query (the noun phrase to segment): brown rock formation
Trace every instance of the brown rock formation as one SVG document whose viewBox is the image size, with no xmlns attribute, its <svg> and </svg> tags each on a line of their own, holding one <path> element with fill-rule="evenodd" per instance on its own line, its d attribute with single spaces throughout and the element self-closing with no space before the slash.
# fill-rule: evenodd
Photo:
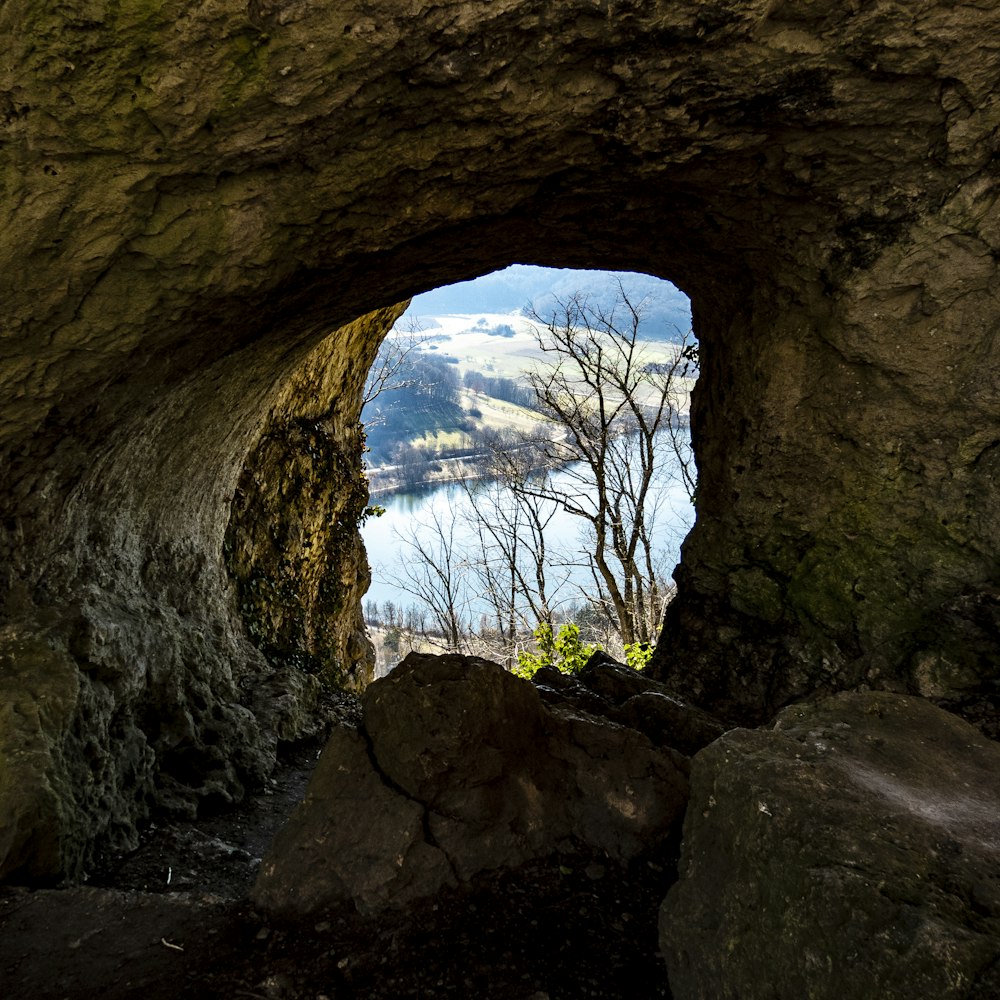
<svg viewBox="0 0 1000 1000">
<path fill-rule="evenodd" d="M 307 723 L 312 671 L 347 671 L 367 653 L 353 634 L 355 594 L 365 579 L 345 520 L 356 513 L 356 390 L 385 316 L 346 325 L 415 291 L 516 261 L 642 269 L 673 279 L 692 296 L 704 370 L 693 413 L 700 470 L 698 509 L 657 670 L 692 699 L 731 717 L 758 719 L 802 691 L 872 683 L 971 704 L 993 692 L 998 649 L 998 247 L 996 155 L 999 5 L 711 2 L 422 3 L 284 0 L 51 5 L 36 0 L 8 0 L 0 14 L 7 45 L 0 78 L 4 224 L 0 232 L 0 593 L 4 663 L 66 678 L 66 711 L 36 711 L 29 683 L 0 765 L 0 803 L 20 794 L 11 761 L 43 731 L 58 811 L 20 804 L 16 815 L 59 815 L 49 860 L 15 858 L 0 870 L 78 870 L 94 837 L 122 842 L 154 801 L 181 809 L 232 796 L 266 770 L 276 735 Z M 279 666 L 293 696 L 276 716 L 260 682 Z M 340 527 L 314 517 L 312 499 L 330 504 Z M 260 598 L 255 579 L 281 590 L 278 603 Z M 326 635 L 323 612 L 347 613 Z M 297 397 L 310 382 L 331 395 Z M 336 467 L 335 486 L 314 484 Z"/>
<path fill-rule="evenodd" d="M 660 915 L 661 948 L 667 960 L 672 994 L 678 1000 L 714 1000 L 721 997 L 815 998 L 819 1000 L 878 997 L 893 1000 L 925 997 L 984 1000 L 1000 990 L 1000 797 L 996 780 L 1000 749 L 965 722 L 919 698 L 873 692 L 841 694 L 814 705 L 794 706 L 781 713 L 773 731 L 733 730 L 693 759 L 680 881 L 671 889 Z"/>
<path fill-rule="evenodd" d="M 656 747 L 638 731 L 566 708 L 545 706 L 534 686 L 490 661 L 454 655 L 431 656 L 412 653 L 390 674 L 365 690 L 362 730 L 337 729 L 324 751 L 302 803 L 276 838 L 262 865 L 252 896 L 256 906 L 273 913 L 302 916 L 348 902 L 364 914 L 437 893 L 443 886 L 466 882 L 482 871 L 516 866 L 566 847 L 583 847 L 622 863 L 659 844 L 682 817 L 687 796 L 686 759 L 667 747 Z"/>
</svg>

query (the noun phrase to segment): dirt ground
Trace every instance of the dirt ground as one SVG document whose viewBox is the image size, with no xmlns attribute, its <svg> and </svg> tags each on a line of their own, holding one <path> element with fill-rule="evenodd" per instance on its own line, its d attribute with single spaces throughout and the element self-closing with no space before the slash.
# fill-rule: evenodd
<svg viewBox="0 0 1000 1000">
<path fill-rule="evenodd" d="M 275 924 L 254 911 L 245 897 L 273 834 L 301 798 L 322 743 L 290 747 L 269 786 L 226 815 L 149 829 L 139 849 L 126 857 L 108 859 L 85 885 L 58 889 L 0 888 L 0 996 L 5 1000 L 36 1000 L 222 998 L 228 1000 L 370 1000 L 415 998 L 475 998 L 485 1000 L 669 999 L 664 968 L 657 949 L 656 913 L 676 870 L 676 844 L 623 868 L 582 852 L 551 857 L 514 870 L 483 875 L 471 886 L 373 920 L 345 910 L 297 924 Z"/>
</svg>

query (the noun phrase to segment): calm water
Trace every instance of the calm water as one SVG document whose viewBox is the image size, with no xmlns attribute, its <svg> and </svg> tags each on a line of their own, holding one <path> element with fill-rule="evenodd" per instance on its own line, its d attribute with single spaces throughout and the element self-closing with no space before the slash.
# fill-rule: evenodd
<svg viewBox="0 0 1000 1000">
<path fill-rule="evenodd" d="M 420 602 L 392 581 L 402 576 L 405 562 L 412 563 L 416 557 L 413 548 L 404 540 L 414 535 L 433 548 L 437 529 L 432 525 L 435 515 L 447 531 L 453 531 L 454 551 L 465 557 L 466 562 L 476 559 L 480 550 L 473 524 L 474 509 L 462 484 L 446 484 L 413 492 L 380 497 L 375 500 L 387 510 L 380 518 L 370 518 L 361 530 L 372 569 L 372 584 L 364 600 L 374 600 L 380 606 L 387 600 L 404 607 Z M 584 519 L 559 509 L 546 530 L 546 549 L 565 561 L 577 563 L 575 567 L 551 571 L 551 582 L 562 580 L 556 599 L 563 602 L 580 601 L 590 578 L 581 555 L 587 550 Z M 667 479 L 655 492 L 660 505 L 656 521 L 656 537 L 662 553 L 662 570 L 668 579 L 678 560 L 680 544 L 693 523 L 693 510 L 681 483 Z M 486 608 L 475 592 L 475 573 L 466 565 L 455 572 L 469 588 L 469 611 L 476 619 Z M 557 485 L 572 483 L 569 473 L 557 473 L 554 478 Z"/>
</svg>

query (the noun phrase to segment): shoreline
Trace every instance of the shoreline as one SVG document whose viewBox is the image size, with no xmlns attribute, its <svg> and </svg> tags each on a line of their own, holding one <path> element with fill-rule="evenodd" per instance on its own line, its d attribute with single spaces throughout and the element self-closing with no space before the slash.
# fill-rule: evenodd
<svg viewBox="0 0 1000 1000">
<path fill-rule="evenodd" d="M 498 478 L 490 470 L 476 467 L 476 457 L 432 459 L 424 463 L 426 467 L 452 464 L 460 470 L 452 474 L 448 474 L 448 470 L 442 468 L 437 476 L 433 473 L 417 482 L 404 482 L 401 478 L 392 476 L 392 472 L 398 466 L 382 466 L 366 469 L 365 473 L 369 486 L 369 499 L 396 495 L 439 486 L 452 485 L 463 482 L 483 481 Z M 560 461 L 548 461 L 537 465 L 530 470 L 532 474 L 544 471 L 554 471 L 572 464 L 574 460 Z M 462 469 L 465 463 L 471 464 L 472 468 Z"/>
</svg>

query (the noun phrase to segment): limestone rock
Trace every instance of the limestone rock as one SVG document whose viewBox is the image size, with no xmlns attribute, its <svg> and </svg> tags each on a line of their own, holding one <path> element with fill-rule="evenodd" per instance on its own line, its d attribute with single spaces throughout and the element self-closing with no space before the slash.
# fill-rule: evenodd
<svg viewBox="0 0 1000 1000">
<path fill-rule="evenodd" d="M 393 673 L 371 685 L 364 695 L 364 721 L 361 733 L 339 731 L 329 744 L 306 798 L 265 859 L 253 896 L 258 905 L 277 912 L 308 912 L 350 900 L 363 912 L 404 902 L 487 869 L 514 865 L 574 843 L 604 852 L 622 862 L 661 840 L 682 816 L 687 782 L 670 752 L 656 750 L 642 734 L 593 717 L 544 706 L 533 686 L 488 661 L 454 655 L 437 657 L 411 654 Z"/>
<path fill-rule="evenodd" d="M 92 858 L 95 843 L 107 843 L 122 851 L 138 846 L 133 828 L 120 822 L 120 817 L 146 818 L 154 795 L 151 773 L 152 751 L 143 733 L 126 717 L 116 717 L 113 701 L 103 693 L 104 684 L 94 683 L 60 644 L 58 632 L 41 639 L 35 632 L 7 626 L 0 629 L 0 878 L 23 882 L 53 882 L 62 877 L 79 877 Z"/>
<path fill-rule="evenodd" d="M 0 275 L 0 622 L 72 656 L 81 676 L 76 719 L 87 811 L 107 803 L 107 831 L 127 840 L 152 803 L 185 809 L 233 797 L 268 770 L 277 736 L 250 706 L 256 681 L 284 667 L 364 682 L 369 661 L 357 607 L 367 576 L 352 524 L 362 503 L 358 389 L 394 305 L 415 293 L 520 261 L 647 271 L 673 280 L 691 296 L 703 367 L 691 415 L 699 470 L 698 515 L 677 574 L 678 590 L 652 669 L 686 700 L 730 721 L 759 723 L 795 697 L 863 686 L 922 691 L 996 725 L 996 568 L 1000 554 L 1000 263 L 1000 181 L 996 169 L 1000 3 L 657 0 L 503 0 L 428 4 L 407 0 L 92 4 L 6 0 L 0 9 L 5 55 L 0 74 Z"/>
<path fill-rule="evenodd" d="M 447 859 L 440 849 L 425 842 L 423 824 L 425 807 L 387 786 L 371 763 L 365 736 L 344 726 L 334 730 L 307 788 L 307 796 L 275 839 L 263 863 L 254 891 L 255 904 L 277 914 L 309 914 L 338 903 L 353 902 L 363 914 L 429 894 L 455 881 Z"/>
<path fill-rule="evenodd" d="M 996 997 L 1000 980 L 1000 747 L 959 719 L 919 699 L 897 694 L 845 694 L 783 711 L 772 731 L 732 730 L 692 761 L 692 798 L 685 823 L 680 878 L 662 907 L 659 937 L 677 1000 L 717 1000 L 721 997 L 834 1000 Z"/>
<path fill-rule="evenodd" d="M 79 694 L 76 664 L 39 644 L 19 642 L 12 636 L 15 653 L 0 657 L 0 876 L 37 877 L 63 871 L 73 852 L 73 841 L 81 840 L 81 817 L 74 817 L 73 798 L 58 765 Z"/>
<path fill-rule="evenodd" d="M 312 352 L 276 394 L 252 451 L 243 458 L 243 468 L 234 489 L 223 547 L 227 571 L 235 586 L 237 606 L 249 636 L 271 665 L 296 670 L 329 685 L 363 688 L 374 676 L 374 653 L 361 616 L 360 601 L 371 579 L 357 527 L 369 500 L 362 464 L 363 430 L 357 419 L 366 366 L 360 358 L 356 365 L 331 344 Z M 337 347 L 371 352 L 402 309 L 394 306 L 339 330 Z"/>
<path fill-rule="evenodd" d="M 649 690 L 653 685 L 649 678 L 617 661 L 604 651 L 597 651 L 590 658 L 579 674 L 580 681 L 593 691 L 615 705 L 620 705 L 631 697 Z"/>
<path fill-rule="evenodd" d="M 31 707 L 57 662 L 78 691 L 64 724 L 65 738 L 24 784 L 42 795 L 58 794 L 58 809 L 30 811 L 37 825 L 21 830 L 27 842 L 61 844 L 60 850 L 37 853 L 28 870 L 36 878 L 80 875 L 97 850 L 126 851 L 136 845 L 137 828 L 153 811 L 189 817 L 239 801 L 246 787 L 262 782 L 274 762 L 277 742 L 308 736 L 324 724 L 318 686 L 333 679 L 364 684 L 368 673 L 359 602 L 369 574 L 355 525 L 365 498 L 356 416 L 328 416 L 330 398 L 357 398 L 363 377 L 332 343 L 290 360 L 289 380 L 239 401 L 223 391 L 211 403 L 218 417 L 243 403 L 261 408 L 244 432 L 227 434 L 229 458 L 204 464 L 198 457 L 217 445 L 217 431 L 204 424 L 204 439 L 180 429 L 207 412 L 180 404 L 165 425 L 147 428 L 148 436 L 180 434 L 156 469 L 147 458 L 151 439 L 122 428 L 105 436 L 105 445 L 118 456 L 90 484 L 100 494 L 104 523 L 51 526 L 61 545 L 54 563 L 24 569 L 35 583 L 10 583 L 18 562 L 0 558 L 0 588 L 12 584 L 0 601 L 0 655 L 9 702 L 29 717 L 47 714 L 42 706 Z M 339 330 L 344 342 L 371 351 L 398 310 L 391 309 Z M 305 421 L 320 425 L 315 444 L 294 432 Z M 21 859 L 4 859 L 4 840 L 0 837 L 0 872 L 23 867 Z M 289 445 L 278 457 L 261 442 L 277 437 Z M 250 451 L 253 471 L 239 477 Z"/>
<path fill-rule="evenodd" d="M 617 707 L 580 682 L 577 676 L 563 673 L 553 667 L 542 667 L 532 676 L 531 680 L 545 703 L 552 706 L 564 705 L 600 717 L 613 717 Z"/>
<path fill-rule="evenodd" d="M 727 727 L 717 719 L 674 696 L 663 691 L 649 690 L 635 695 L 621 705 L 616 716 L 619 721 L 644 733 L 655 745 L 672 747 L 684 755 L 692 756 L 718 738 L 726 731 Z"/>
<path fill-rule="evenodd" d="M 510 767 L 519 773 L 534 762 L 524 760 L 525 749 L 540 745 L 544 722 L 543 706 L 534 688 L 487 660 L 456 655 L 436 656 L 411 653 L 386 677 L 371 685 L 362 697 L 364 728 L 370 739 L 375 760 L 388 779 L 414 797 L 445 813 L 461 807 L 471 788 L 483 788 L 505 777 Z"/>
<path fill-rule="evenodd" d="M 642 732 L 657 747 L 672 749 L 684 758 L 694 754 L 720 736 L 727 728 L 720 720 L 677 697 L 663 684 L 615 660 L 603 651 L 593 655 L 585 668 L 576 675 L 566 675 L 551 667 L 541 669 L 531 678 L 545 703 L 604 718 Z M 685 760 L 678 763 L 686 770 Z"/>
<path fill-rule="evenodd" d="M 551 808 L 560 819 L 568 835 L 600 849 L 616 860 L 625 860 L 658 843 L 683 814 L 687 796 L 686 760 L 669 748 L 655 748 L 643 734 L 564 709 L 554 709 L 551 732 L 545 744 L 545 756 L 553 761 L 542 760 L 539 771 L 550 783 Z M 546 823 L 558 828 L 549 817 L 549 803 L 545 806 Z"/>
<path fill-rule="evenodd" d="M 668 688 L 643 672 L 638 672 L 616 661 L 604 652 L 598 652 L 593 655 L 579 676 L 582 684 L 617 708 L 610 717 L 619 722 L 637 729 L 645 734 L 657 745 L 671 746 L 689 757 L 720 736 L 727 728 L 720 720 L 679 698 Z"/>
</svg>

